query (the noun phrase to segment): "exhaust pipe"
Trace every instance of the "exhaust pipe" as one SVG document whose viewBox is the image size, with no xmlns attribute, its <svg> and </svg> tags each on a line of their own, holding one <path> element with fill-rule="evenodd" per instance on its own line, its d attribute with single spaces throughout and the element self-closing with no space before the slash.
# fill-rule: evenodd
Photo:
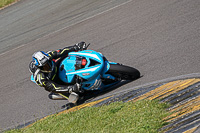
<svg viewBox="0 0 200 133">
<path fill-rule="evenodd" d="M 68 98 L 67 96 L 60 93 L 51 93 L 48 95 L 50 99 L 55 100 L 68 100 L 70 104 L 71 103 L 76 104 L 79 98 L 79 95 L 77 93 L 73 92 L 71 94 L 70 93 Z"/>
<path fill-rule="evenodd" d="M 48 95 L 49 99 L 54 100 L 67 100 L 69 98 L 65 96 L 64 98 L 64 94 L 62 97 L 62 94 L 52 93 L 51 93 Z"/>
</svg>

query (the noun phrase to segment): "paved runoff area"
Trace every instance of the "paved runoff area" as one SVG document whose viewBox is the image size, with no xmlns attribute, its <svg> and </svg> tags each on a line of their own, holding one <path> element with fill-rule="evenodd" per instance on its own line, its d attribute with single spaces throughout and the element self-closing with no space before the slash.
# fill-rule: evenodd
<svg viewBox="0 0 200 133">
<path fill-rule="evenodd" d="M 192 78 L 190 79 L 186 79 L 178 80 L 162 83 L 154 84 L 144 87 L 137 88 L 133 90 L 118 94 L 116 94 L 103 98 L 99 100 L 87 103 L 80 105 L 59 113 L 58 115 L 62 113 L 66 113 L 71 111 L 75 111 L 86 107 L 96 106 L 107 105 L 113 102 L 119 101 L 128 102 L 132 101 L 135 102 L 139 100 L 145 99 L 154 100 L 152 99 L 157 99 L 161 102 L 167 102 L 171 104 L 171 106 L 167 110 L 172 113 L 172 114 L 164 119 L 166 121 L 170 123 L 164 127 L 159 130 L 169 133 L 173 132 L 174 133 L 178 133 L 182 132 L 187 133 L 195 133 L 200 132 L 200 78 Z"/>
</svg>

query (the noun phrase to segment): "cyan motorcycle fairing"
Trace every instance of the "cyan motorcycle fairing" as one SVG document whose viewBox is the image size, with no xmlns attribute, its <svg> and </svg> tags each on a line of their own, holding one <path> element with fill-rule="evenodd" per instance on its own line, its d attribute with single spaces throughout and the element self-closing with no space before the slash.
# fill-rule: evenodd
<svg viewBox="0 0 200 133">
<path fill-rule="evenodd" d="M 121 81 L 117 81 L 113 83 L 105 85 L 103 84 L 101 79 L 110 79 L 114 80 L 117 79 L 113 76 L 109 74 L 106 74 L 110 67 L 110 64 L 118 64 L 116 63 L 107 61 L 101 53 L 91 50 L 83 50 L 85 51 L 74 52 L 70 52 L 66 58 L 62 61 L 59 67 L 59 77 L 63 82 L 68 83 L 75 83 L 75 77 L 78 76 L 84 79 L 84 82 L 80 83 L 82 84 L 82 88 L 86 90 L 101 90 L 101 89 L 109 87 Z M 31 81 L 35 82 L 33 75 L 31 75 Z M 87 61 L 83 64 L 81 64 L 82 62 L 80 61 L 85 60 Z M 81 69 L 79 65 L 83 66 L 82 67 Z"/>
<path fill-rule="evenodd" d="M 110 86 L 114 84 L 104 85 L 102 82 L 101 78 L 110 79 L 114 79 L 116 78 L 109 74 L 104 74 L 109 70 L 110 66 L 109 61 L 105 60 L 104 59 L 103 55 L 101 53 L 91 50 L 83 50 L 85 51 L 75 52 L 71 52 L 67 55 L 69 56 L 63 60 L 60 65 L 59 70 L 59 77 L 63 82 L 68 83 L 73 83 L 75 79 L 76 76 L 78 76 L 84 79 L 84 81 L 82 84 L 82 88 L 86 90 L 100 90 L 103 88 Z M 86 63 L 84 63 L 84 67 L 82 64 L 82 68 L 76 66 L 80 66 L 81 60 L 86 60 Z M 115 64 L 117 63 L 113 63 L 111 64 Z"/>
</svg>

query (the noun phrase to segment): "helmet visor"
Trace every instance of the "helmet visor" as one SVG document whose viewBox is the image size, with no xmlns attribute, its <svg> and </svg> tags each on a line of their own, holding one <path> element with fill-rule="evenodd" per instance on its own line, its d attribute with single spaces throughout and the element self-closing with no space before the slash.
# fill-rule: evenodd
<svg viewBox="0 0 200 133">
<path fill-rule="evenodd" d="M 42 72 L 48 73 L 52 72 L 53 68 L 52 63 L 51 62 L 47 62 L 45 65 L 40 68 Z"/>
</svg>

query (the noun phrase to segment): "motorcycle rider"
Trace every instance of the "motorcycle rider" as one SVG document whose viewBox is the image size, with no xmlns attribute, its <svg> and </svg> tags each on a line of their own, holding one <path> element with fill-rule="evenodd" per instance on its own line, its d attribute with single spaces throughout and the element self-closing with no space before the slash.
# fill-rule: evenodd
<svg viewBox="0 0 200 133">
<path fill-rule="evenodd" d="M 59 79 L 58 75 L 58 71 L 59 65 L 62 60 L 67 57 L 69 52 L 75 51 L 79 51 L 87 49 L 87 46 L 85 42 L 82 42 L 78 43 L 73 46 L 66 47 L 62 49 L 60 49 L 56 51 L 51 51 L 46 53 L 42 51 L 36 52 L 32 55 L 32 60 L 29 65 L 29 69 L 32 74 L 37 85 L 38 85 L 45 88 L 45 90 L 51 92 L 49 95 L 50 100 L 51 99 L 56 96 L 57 97 L 63 98 L 63 97 L 68 99 L 70 94 L 72 93 L 76 95 L 78 98 L 78 94 L 81 90 L 81 87 L 79 83 L 72 84 L 68 84 L 64 83 Z"/>
</svg>

